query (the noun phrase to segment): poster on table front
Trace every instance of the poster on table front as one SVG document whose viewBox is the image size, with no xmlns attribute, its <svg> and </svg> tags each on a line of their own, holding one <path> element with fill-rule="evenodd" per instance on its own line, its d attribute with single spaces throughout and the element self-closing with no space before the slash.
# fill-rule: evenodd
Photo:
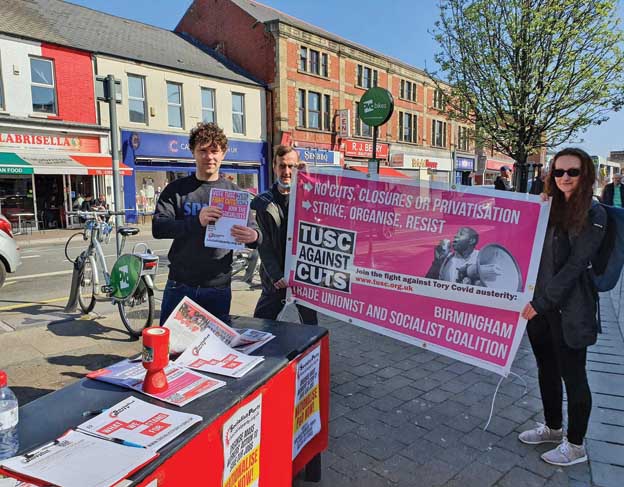
<svg viewBox="0 0 624 487">
<path fill-rule="evenodd" d="M 224 458 L 223 480 L 222 487 L 255 487 L 259 486 L 260 458 L 261 423 L 262 411 L 262 395 L 260 394 L 257 398 L 237 410 L 228 421 L 223 424 L 222 439 Z"/>
<path fill-rule="evenodd" d="M 315 347 L 297 363 L 295 386 L 295 403 L 293 419 L 293 445 L 292 458 L 294 459 L 308 442 L 321 431 L 319 384 L 320 360 L 321 351 L 320 344 Z"/>
<path fill-rule="evenodd" d="M 320 168 L 311 168 L 296 175 L 290 202 L 286 273 L 291 284 L 289 298 L 329 315 L 368 329 L 504 375 L 508 373 L 526 325 L 520 314 L 523 307 L 532 298 L 550 205 L 536 196 L 464 186 L 451 187 L 438 183 L 374 176 L 347 171 L 327 171 Z"/>
</svg>

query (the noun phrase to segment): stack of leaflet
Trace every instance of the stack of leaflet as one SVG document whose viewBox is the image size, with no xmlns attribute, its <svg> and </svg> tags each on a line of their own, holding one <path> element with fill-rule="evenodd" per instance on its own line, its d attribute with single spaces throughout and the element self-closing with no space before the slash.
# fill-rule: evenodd
<svg viewBox="0 0 624 487">
<path fill-rule="evenodd" d="M 236 378 L 240 378 L 246 374 L 257 365 L 264 361 L 264 357 L 247 355 L 232 348 L 218 338 L 209 328 L 199 333 L 195 341 L 175 360 L 175 364 L 181 366 L 197 370 Z"/>
<path fill-rule="evenodd" d="M 173 311 L 165 322 L 164 326 L 170 329 L 170 352 L 175 353 L 182 353 L 196 340 L 197 336 L 206 330 L 209 330 L 227 345 L 245 354 L 251 353 L 273 339 L 274 335 L 270 333 L 251 329 L 235 329 L 228 326 L 189 298 L 185 297 Z"/>
<path fill-rule="evenodd" d="M 133 397 L 129 397 L 92 419 L 67 432 L 59 438 L 22 455 L 0 461 L 0 467 L 25 481 L 31 480 L 39 484 L 43 482 L 63 487 L 110 487 L 138 470 L 158 456 L 157 451 L 192 426 L 202 420 L 200 416 L 177 412 L 152 405 Z"/>
<path fill-rule="evenodd" d="M 177 406 L 183 406 L 195 399 L 224 386 L 226 383 L 220 380 L 210 378 L 187 369 L 170 363 L 165 369 L 168 383 L 168 388 L 159 393 L 148 395 Z M 146 372 L 141 362 L 135 362 L 127 359 L 102 369 L 89 373 L 86 377 L 106 382 L 147 394 L 143 390 L 143 383 Z"/>
</svg>

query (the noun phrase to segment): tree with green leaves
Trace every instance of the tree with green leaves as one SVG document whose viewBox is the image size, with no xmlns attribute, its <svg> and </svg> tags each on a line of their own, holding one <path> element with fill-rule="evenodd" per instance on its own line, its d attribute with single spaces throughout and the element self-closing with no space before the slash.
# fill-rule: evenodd
<svg viewBox="0 0 624 487">
<path fill-rule="evenodd" d="M 435 59 L 442 71 L 435 76 L 445 78 L 451 86 L 446 88 L 448 115 L 475 123 L 475 141 L 513 158 L 526 173 L 527 157 L 543 148 L 557 146 L 577 137 L 590 126 L 607 121 L 610 110 L 619 110 L 624 102 L 624 57 L 622 51 L 623 36 L 617 11 L 617 0 L 440 0 L 440 17 L 433 31 L 440 48 Z M 526 175 L 517 189 L 526 192 Z"/>
</svg>

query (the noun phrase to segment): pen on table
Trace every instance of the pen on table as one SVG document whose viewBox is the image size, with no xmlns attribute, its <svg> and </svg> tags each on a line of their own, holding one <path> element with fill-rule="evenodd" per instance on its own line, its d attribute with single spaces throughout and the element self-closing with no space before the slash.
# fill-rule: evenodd
<svg viewBox="0 0 624 487">
<path fill-rule="evenodd" d="M 58 444 L 60 440 L 56 439 L 54 440 L 46 443 L 40 446 L 39 446 L 27 453 L 23 454 L 23 458 L 30 459 L 35 456 L 39 453 L 46 449 Z"/>
<path fill-rule="evenodd" d="M 88 410 L 83 412 L 82 415 L 83 417 L 101 414 L 102 413 L 108 410 L 108 408 L 102 408 L 104 409 L 92 410 Z"/>
<path fill-rule="evenodd" d="M 146 448 L 145 446 L 126 440 L 120 438 L 103 436 L 80 429 L 79 432 L 91 437 L 97 438 L 116 443 L 122 445 L 130 447 L 139 448 Z"/>
</svg>

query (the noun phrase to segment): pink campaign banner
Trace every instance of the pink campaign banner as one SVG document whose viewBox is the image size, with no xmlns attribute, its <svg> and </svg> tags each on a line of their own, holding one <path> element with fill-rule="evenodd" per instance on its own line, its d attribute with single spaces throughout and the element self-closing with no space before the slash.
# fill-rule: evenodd
<svg viewBox="0 0 624 487">
<path fill-rule="evenodd" d="M 504 375 L 508 374 L 526 326 L 520 315 L 521 308 L 532 298 L 550 206 L 535 196 L 471 187 L 449 187 L 442 184 L 390 178 L 319 168 L 297 173 L 291 194 L 286 268 L 291 287 L 288 298 L 329 315 L 380 333 Z"/>
</svg>

